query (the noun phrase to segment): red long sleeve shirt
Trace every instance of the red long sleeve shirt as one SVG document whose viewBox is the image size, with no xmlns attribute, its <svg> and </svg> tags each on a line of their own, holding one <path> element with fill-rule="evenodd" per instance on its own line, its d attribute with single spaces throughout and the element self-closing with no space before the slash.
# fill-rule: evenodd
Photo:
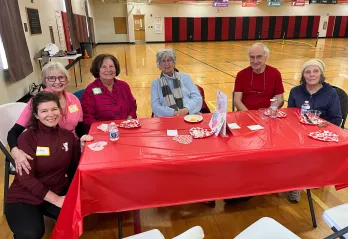
<svg viewBox="0 0 348 239">
<path fill-rule="evenodd" d="M 50 190 L 58 195 L 69 187 L 69 179 L 72 179 L 77 167 L 81 154 L 80 145 L 72 132 L 58 127 L 52 128 L 46 126 L 39 122 L 37 130 L 30 129 L 22 133 L 18 139 L 18 148 L 22 150 L 34 159 L 29 161 L 31 168 L 29 175 L 23 171 L 22 175 L 16 174 L 15 178 L 9 189 L 6 202 L 9 203 L 16 202 L 20 202 L 37 205 L 43 202 L 46 194 Z"/>
</svg>

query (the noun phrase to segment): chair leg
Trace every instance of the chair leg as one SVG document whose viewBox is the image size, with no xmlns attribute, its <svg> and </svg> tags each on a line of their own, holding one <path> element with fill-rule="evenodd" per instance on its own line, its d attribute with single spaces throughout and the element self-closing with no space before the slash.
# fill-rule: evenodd
<svg viewBox="0 0 348 239">
<path fill-rule="evenodd" d="M 140 214 L 140 210 L 135 210 L 133 211 L 134 225 L 134 233 L 137 234 L 141 233 L 141 223 Z"/>
<path fill-rule="evenodd" d="M 308 189 L 306 190 L 309 204 L 310 210 L 312 221 L 312 223 L 314 228 L 317 228 L 317 224 L 314 210 L 312 198 L 310 189 Z"/>
<path fill-rule="evenodd" d="M 118 220 L 118 238 L 121 239 L 122 239 L 122 212 L 118 212 L 117 214 Z"/>
<path fill-rule="evenodd" d="M 5 165 L 4 182 L 4 193 L 3 210 L 3 214 L 6 214 L 6 205 L 5 201 L 6 203 L 7 194 L 9 186 L 9 172 L 10 168 L 9 163 L 8 161 L 5 161 Z"/>
</svg>

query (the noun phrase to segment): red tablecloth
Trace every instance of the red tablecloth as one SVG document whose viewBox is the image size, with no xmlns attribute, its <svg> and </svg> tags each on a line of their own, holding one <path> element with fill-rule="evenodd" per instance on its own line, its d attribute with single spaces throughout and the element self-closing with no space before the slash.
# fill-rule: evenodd
<svg viewBox="0 0 348 239">
<path fill-rule="evenodd" d="M 92 125 L 90 133 L 98 141 L 108 141 L 108 145 L 101 151 L 95 152 L 85 147 L 80 164 L 65 200 L 62 210 L 51 237 L 59 239 L 77 238 L 83 231 L 83 217 L 91 213 L 104 212 L 113 212 L 156 207 L 254 195 L 327 186 L 348 183 L 348 132 L 330 124 L 326 129 L 339 134 L 339 143 L 318 141 L 309 137 L 307 133 L 319 130 L 317 126 L 302 125 L 298 119 L 298 110 L 282 109 L 289 114 L 286 118 L 260 121 L 257 111 L 228 113 L 228 123 L 235 122 L 243 128 L 235 131 L 226 138 L 212 136 L 204 139 L 194 139 L 192 143 L 187 145 L 181 144 L 166 135 L 166 129 L 178 129 L 179 134 L 188 134 L 191 127 L 207 127 L 211 114 L 203 115 L 203 122 L 196 124 L 186 123 L 181 117 L 140 119 L 141 129 L 120 129 L 120 139 L 115 142 L 109 142 L 108 134 L 96 129 L 97 124 Z M 266 128 L 260 131 L 250 131 L 246 125 L 261 124 Z"/>
</svg>

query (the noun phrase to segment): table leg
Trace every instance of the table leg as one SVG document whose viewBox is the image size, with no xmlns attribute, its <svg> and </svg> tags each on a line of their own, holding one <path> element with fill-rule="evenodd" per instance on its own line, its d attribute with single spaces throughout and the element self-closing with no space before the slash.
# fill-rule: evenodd
<svg viewBox="0 0 348 239">
<path fill-rule="evenodd" d="M 79 62 L 80 76 L 81 83 L 82 83 L 82 79 L 81 68 L 81 64 L 80 63 L 81 59 L 80 57 Z"/>
<path fill-rule="evenodd" d="M 75 64 L 73 65 L 74 71 L 75 85 L 77 88 L 77 81 L 76 77 Z"/>
<path fill-rule="evenodd" d="M 313 203 L 311 195 L 311 193 L 310 189 L 308 189 L 306 190 L 309 204 L 310 210 L 312 221 L 313 227 L 316 228 L 317 228 L 317 224 L 314 210 Z"/>
<path fill-rule="evenodd" d="M 141 232 L 141 223 L 140 214 L 140 210 L 135 210 L 133 211 L 134 225 L 134 234 L 142 233 Z"/>
<path fill-rule="evenodd" d="M 122 212 L 118 212 L 117 214 L 118 222 L 118 238 L 121 239 L 122 239 Z"/>
</svg>

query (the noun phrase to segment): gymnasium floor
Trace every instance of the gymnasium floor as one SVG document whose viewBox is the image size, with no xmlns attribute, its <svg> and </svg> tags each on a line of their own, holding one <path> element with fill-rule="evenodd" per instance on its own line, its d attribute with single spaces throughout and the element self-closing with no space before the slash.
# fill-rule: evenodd
<svg viewBox="0 0 348 239">
<path fill-rule="evenodd" d="M 276 194 L 254 197 L 250 201 L 233 205 L 226 205 L 221 201 L 217 201 L 216 208 L 210 208 L 203 203 L 169 207 L 141 210 L 142 230 L 157 228 L 164 234 L 166 238 L 171 238 L 191 227 L 197 225 L 203 226 L 207 239 L 222 239 L 232 238 L 259 218 L 266 216 L 274 218 L 303 239 L 314 239 L 323 238 L 331 232 L 321 218 L 323 211 L 328 208 L 348 202 L 348 189 L 336 192 L 333 187 L 312 190 L 313 199 L 319 228 L 312 228 L 308 203 L 305 192 L 301 192 L 302 199 L 299 204 L 292 204 L 288 202 L 284 194 Z M 152 80 L 158 77 L 160 72 L 156 67 L 155 55 L 158 50 L 167 47 L 174 47 L 177 57 L 177 68 L 181 71 L 190 74 L 194 82 L 205 89 L 206 101 L 211 109 L 215 108 L 216 89 L 220 89 L 229 96 L 229 103 L 228 108 L 231 112 L 231 94 L 237 72 L 249 65 L 247 53 L 248 47 L 255 41 L 232 41 L 230 42 L 209 42 L 125 45 L 98 45 L 94 50 L 94 55 L 102 53 L 111 53 L 117 57 L 121 65 L 121 73 L 119 78 L 128 82 L 138 105 L 138 118 L 151 117 L 150 94 L 150 88 Z M 302 63 L 312 58 L 319 58 L 325 61 L 327 82 L 348 91 L 348 39 L 343 37 L 338 39 L 319 39 L 317 47 L 314 47 L 315 39 L 282 42 L 281 40 L 263 41 L 270 49 L 270 57 L 267 63 L 279 69 L 282 74 L 286 101 L 291 88 L 299 84 Z M 96 238 L 116 238 L 117 232 L 117 220 L 116 213 L 87 216 L 85 220 L 85 231 L 81 238 L 85 239 Z M 95 79 L 89 72 L 91 59 L 81 61 L 83 80 L 76 89 L 72 77 L 67 89 L 71 92 L 86 86 Z M 7 225 L 5 217 L 0 215 L 0 238 L 9 239 L 13 237 Z M 124 213 L 124 236 L 133 234 L 131 213 Z M 47 232 L 44 238 L 49 238 L 49 234 L 53 227 L 53 221 L 47 220 Z M 0 178 L 3 178 L 3 171 L 0 171 Z M 0 160 L 0 165 L 3 166 L 3 160 Z M 70 69 L 71 78 L 74 74 Z M 2 179 L 0 184 L 3 188 Z"/>
</svg>

